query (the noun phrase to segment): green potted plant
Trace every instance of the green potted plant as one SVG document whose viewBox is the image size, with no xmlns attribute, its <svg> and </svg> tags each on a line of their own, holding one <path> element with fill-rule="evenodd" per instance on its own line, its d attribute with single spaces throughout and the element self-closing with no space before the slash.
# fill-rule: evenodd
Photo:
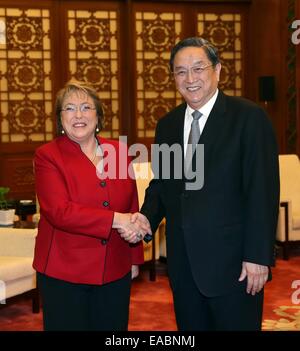
<svg viewBox="0 0 300 351">
<path fill-rule="evenodd" d="M 8 225 L 12 225 L 14 221 L 15 209 L 9 209 L 8 202 L 6 199 L 6 196 L 10 190 L 10 188 L 6 187 L 0 187 L 0 225 L 4 226 Z"/>
</svg>

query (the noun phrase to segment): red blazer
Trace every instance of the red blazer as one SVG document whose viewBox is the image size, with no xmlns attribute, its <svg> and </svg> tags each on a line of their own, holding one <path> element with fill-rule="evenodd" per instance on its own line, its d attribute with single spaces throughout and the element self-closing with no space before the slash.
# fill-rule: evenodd
<svg viewBox="0 0 300 351">
<path fill-rule="evenodd" d="M 135 180 L 128 177 L 124 179 L 99 179 L 96 174 L 96 168 L 81 150 L 79 145 L 64 135 L 36 149 L 34 161 L 36 182 L 36 190 L 40 206 L 41 215 L 36 242 L 33 266 L 36 270 L 49 276 L 70 282 L 101 285 L 119 279 L 129 272 L 133 264 L 143 264 L 143 247 L 141 242 L 135 245 L 130 245 L 122 239 L 116 230 L 111 228 L 115 211 L 125 213 L 138 211 L 138 200 Z M 116 141 L 111 141 L 101 138 L 97 139 L 102 144 L 108 144 L 116 150 L 116 157 L 117 173 L 119 169 L 119 161 L 123 163 L 122 170 L 127 173 L 129 158 L 119 160 L 118 151 L 121 145 Z"/>
</svg>

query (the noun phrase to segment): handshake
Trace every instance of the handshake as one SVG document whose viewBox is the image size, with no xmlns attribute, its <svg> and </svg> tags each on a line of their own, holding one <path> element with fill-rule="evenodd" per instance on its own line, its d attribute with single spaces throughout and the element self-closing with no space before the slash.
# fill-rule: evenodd
<svg viewBox="0 0 300 351">
<path fill-rule="evenodd" d="M 128 242 L 132 244 L 136 243 L 144 239 L 144 238 L 148 233 L 147 237 L 152 235 L 150 224 L 147 218 L 142 213 L 137 212 L 133 214 L 129 213 L 121 213 L 115 212 L 114 217 L 113 224 L 113 228 L 117 229 L 121 237 Z M 149 241 L 152 239 L 148 240 Z"/>
</svg>

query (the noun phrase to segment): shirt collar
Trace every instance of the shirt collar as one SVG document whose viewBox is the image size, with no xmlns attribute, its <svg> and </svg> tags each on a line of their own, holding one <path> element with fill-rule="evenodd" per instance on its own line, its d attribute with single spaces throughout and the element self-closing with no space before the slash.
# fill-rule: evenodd
<svg viewBox="0 0 300 351">
<path fill-rule="evenodd" d="M 202 106 L 199 110 L 203 115 L 208 117 L 214 105 L 218 95 L 219 89 L 216 89 L 216 91 L 214 94 L 205 105 Z M 195 110 L 188 105 L 187 106 L 187 110 L 189 115 L 191 116 L 191 115 Z"/>
</svg>

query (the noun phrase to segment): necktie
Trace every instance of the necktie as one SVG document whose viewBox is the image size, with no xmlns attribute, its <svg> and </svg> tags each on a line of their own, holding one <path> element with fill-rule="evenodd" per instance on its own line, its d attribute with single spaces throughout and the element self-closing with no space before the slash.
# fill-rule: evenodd
<svg viewBox="0 0 300 351">
<path fill-rule="evenodd" d="M 191 126 L 190 134 L 189 135 L 187 148 L 186 152 L 185 163 L 186 168 L 189 168 L 190 164 L 191 164 L 192 158 L 199 140 L 200 136 L 199 120 L 202 115 L 202 113 L 197 110 L 195 110 L 192 114 L 193 120 Z"/>
</svg>

